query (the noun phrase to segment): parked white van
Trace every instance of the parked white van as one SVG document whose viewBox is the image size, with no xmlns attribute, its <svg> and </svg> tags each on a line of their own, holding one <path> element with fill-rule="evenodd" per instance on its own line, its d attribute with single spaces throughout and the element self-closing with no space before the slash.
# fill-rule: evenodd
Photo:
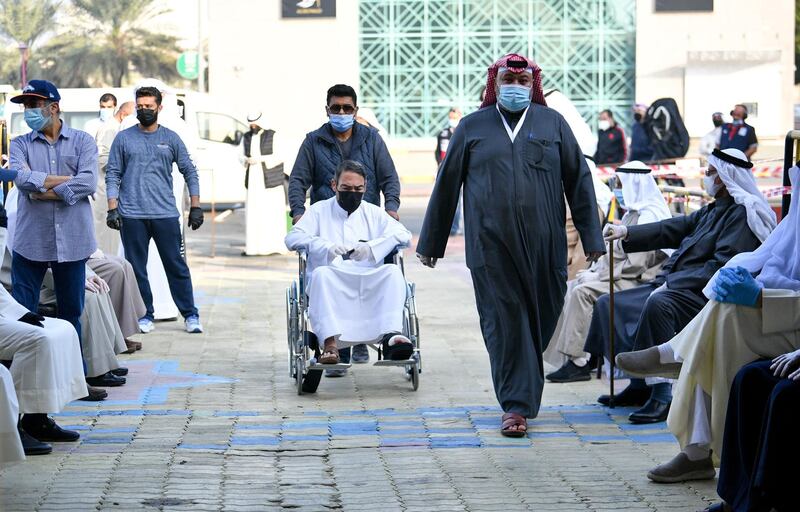
<svg viewBox="0 0 800 512">
<path fill-rule="evenodd" d="M 196 134 L 194 146 L 189 148 L 198 170 L 201 194 L 201 204 L 208 209 L 214 201 L 218 209 L 243 207 L 247 191 L 244 186 L 245 172 L 241 159 L 243 152 L 241 145 L 243 134 L 250 128 L 224 106 L 224 100 L 202 93 L 179 89 L 175 90 L 182 117 Z M 127 88 L 71 88 L 58 89 L 62 97 L 60 104 L 64 121 L 73 128 L 84 129 L 94 120 L 99 118 L 99 98 L 105 93 L 114 94 L 120 104 L 126 101 L 133 101 L 133 87 Z M 7 103 L 4 114 L 9 126 L 9 134 L 11 138 L 30 131 L 24 120 L 21 106 Z"/>
</svg>

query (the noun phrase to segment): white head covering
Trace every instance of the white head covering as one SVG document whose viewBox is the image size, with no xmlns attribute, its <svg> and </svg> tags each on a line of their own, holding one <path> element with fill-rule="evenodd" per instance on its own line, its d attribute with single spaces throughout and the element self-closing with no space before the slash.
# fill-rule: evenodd
<svg viewBox="0 0 800 512">
<path fill-rule="evenodd" d="M 264 117 L 261 111 L 254 111 L 247 114 L 247 121 L 249 124 L 253 124 L 264 130 L 268 129 L 265 123 Z"/>
<path fill-rule="evenodd" d="M 791 201 L 789 213 L 774 230 L 759 248 L 752 252 L 738 254 L 729 260 L 725 267 L 730 268 L 743 267 L 752 273 L 760 272 L 756 279 L 768 289 L 786 289 L 800 292 L 800 260 L 797 256 L 800 252 L 800 238 L 798 234 L 800 227 L 800 214 L 798 214 L 800 187 L 800 168 L 794 166 L 789 171 L 792 187 Z M 718 274 L 718 271 L 704 289 L 704 294 L 710 299 L 714 297 L 713 286 Z"/>
<path fill-rule="evenodd" d="M 616 168 L 616 175 L 622 184 L 622 192 L 626 210 L 639 212 L 638 224 L 649 223 L 671 218 L 672 215 L 651 173 L 651 169 L 640 161 L 630 161 Z"/>
<path fill-rule="evenodd" d="M 570 99 L 558 90 L 553 89 L 545 92 L 545 96 L 548 107 L 557 111 L 566 121 L 574 135 L 584 155 L 590 156 L 595 154 L 597 143 L 597 138 L 587 123 Z"/>
<path fill-rule="evenodd" d="M 748 167 L 740 166 L 725 160 L 719 154 L 718 149 L 708 157 L 708 164 L 715 167 L 721 180 L 736 203 L 742 205 L 746 208 L 748 225 L 755 236 L 762 242 L 768 237 L 777 224 L 775 214 L 768 202 L 758 188 L 751 172 Z M 737 149 L 730 148 L 722 151 L 722 153 L 740 161 L 749 163 L 744 153 Z"/>
<path fill-rule="evenodd" d="M 596 172 L 596 166 L 593 160 L 587 157 L 585 159 L 591 173 L 597 204 L 602 211 L 604 216 L 607 216 L 611 201 L 613 197 L 613 193 L 607 184 L 600 180 Z"/>
</svg>

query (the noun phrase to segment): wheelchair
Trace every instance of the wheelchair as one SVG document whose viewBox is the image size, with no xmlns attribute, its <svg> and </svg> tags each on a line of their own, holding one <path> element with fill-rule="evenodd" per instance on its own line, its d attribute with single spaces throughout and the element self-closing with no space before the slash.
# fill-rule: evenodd
<svg viewBox="0 0 800 512">
<path fill-rule="evenodd" d="M 325 364 L 317 363 L 322 351 L 322 343 L 310 329 L 308 314 L 308 297 L 306 293 L 306 284 L 307 252 L 301 249 L 298 253 L 299 265 L 299 277 L 286 289 L 286 313 L 288 348 L 287 352 L 289 375 L 295 382 L 298 395 L 316 392 L 324 370 L 329 369 L 343 369 L 351 367 L 351 363 Z M 415 284 L 406 280 L 406 296 L 403 312 L 403 327 L 402 334 L 408 338 L 413 345 L 413 353 L 409 359 L 396 361 L 383 358 L 381 344 L 368 344 L 369 347 L 377 352 L 378 359 L 373 366 L 391 366 L 404 368 L 405 378 L 410 381 L 414 391 L 418 390 L 422 364 L 420 346 L 419 324 L 415 299 Z M 397 264 L 405 277 L 403 253 L 398 248 L 384 260 L 384 264 Z"/>
</svg>

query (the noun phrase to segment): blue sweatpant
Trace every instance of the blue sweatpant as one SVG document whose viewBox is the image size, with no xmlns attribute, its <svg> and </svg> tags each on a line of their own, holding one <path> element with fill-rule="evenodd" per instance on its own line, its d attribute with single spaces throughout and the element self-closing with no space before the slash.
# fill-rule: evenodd
<svg viewBox="0 0 800 512">
<path fill-rule="evenodd" d="M 193 289 L 189 268 L 181 254 L 181 232 L 178 218 L 140 219 L 122 217 L 121 237 L 126 258 L 132 266 L 142 298 L 146 307 L 146 318 L 154 320 L 153 299 L 146 268 L 148 259 L 149 243 L 153 238 L 165 270 L 171 295 L 182 316 L 186 318 L 198 315 L 198 311 L 194 304 Z"/>
</svg>

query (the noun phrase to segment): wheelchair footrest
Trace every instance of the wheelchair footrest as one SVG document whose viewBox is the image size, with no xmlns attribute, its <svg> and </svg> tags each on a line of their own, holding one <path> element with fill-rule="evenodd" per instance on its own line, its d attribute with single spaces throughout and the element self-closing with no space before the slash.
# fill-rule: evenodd
<svg viewBox="0 0 800 512">
<path fill-rule="evenodd" d="M 383 359 L 385 360 L 380 360 L 373 363 L 373 366 L 404 366 L 409 364 L 413 364 L 417 363 L 416 359 L 396 360 L 387 360 Z"/>
<path fill-rule="evenodd" d="M 348 369 L 353 365 L 349 363 L 325 364 L 315 363 L 317 364 L 309 364 L 307 367 L 308 370 L 317 370 L 338 369 Z"/>
</svg>

